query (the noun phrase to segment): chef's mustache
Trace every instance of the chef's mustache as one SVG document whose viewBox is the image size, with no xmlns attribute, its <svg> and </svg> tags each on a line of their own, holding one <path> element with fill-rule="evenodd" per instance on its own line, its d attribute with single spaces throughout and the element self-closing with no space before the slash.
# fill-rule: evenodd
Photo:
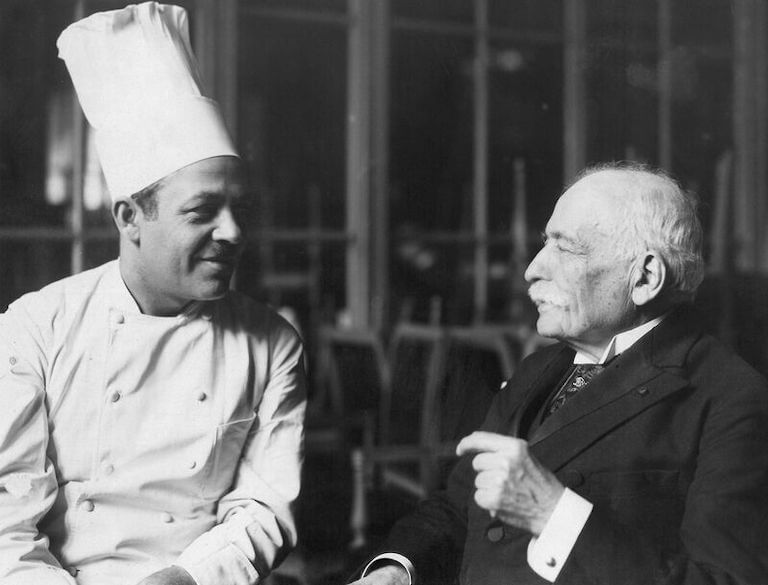
<svg viewBox="0 0 768 585">
<path fill-rule="evenodd" d="M 201 256 L 208 259 L 223 261 L 233 261 L 239 256 L 239 248 L 231 244 L 221 242 L 217 242 L 207 247 L 205 251 Z"/>
</svg>

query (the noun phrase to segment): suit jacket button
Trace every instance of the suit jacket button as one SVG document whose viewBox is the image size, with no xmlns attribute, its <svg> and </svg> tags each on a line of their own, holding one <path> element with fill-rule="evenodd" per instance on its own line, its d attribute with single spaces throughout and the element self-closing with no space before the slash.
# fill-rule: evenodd
<svg viewBox="0 0 768 585">
<path fill-rule="evenodd" d="M 647 395 L 649 391 L 647 387 L 644 386 L 639 388 L 638 387 L 637 394 L 641 396 L 645 396 Z"/>
<path fill-rule="evenodd" d="M 505 533 L 503 525 L 495 523 L 487 529 L 486 535 L 489 541 L 495 543 L 501 541 L 504 537 Z"/>
<path fill-rule="evenodd" d="M 563 482 L 566 487 L 573 488 L 578 487 L 584 483 L 584 477 L 582 473 L 576 470 L 569 470 L 564 473 L 563 478 Z"/>
</svg>

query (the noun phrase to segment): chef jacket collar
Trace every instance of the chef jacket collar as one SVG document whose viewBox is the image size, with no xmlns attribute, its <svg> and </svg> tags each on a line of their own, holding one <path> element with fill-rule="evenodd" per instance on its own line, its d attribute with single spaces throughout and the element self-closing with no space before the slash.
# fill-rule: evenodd
<svg viewBox="0 0 768 585">
<path fill-rule="evenodd" d="M 205 314 L 208 303 L 204 301 L 192 301 L 186 305 L 182 311 L 177 315 L 165 317 L 144 314 L 125 283 L 120 272 L 119 264 L 119 260 L 115 260 L 109 268 L 106 275 L 107 281 L 108 301 L 110 308 L 120 311 L 125 315 L 139 315 L 146 318 L 153 319 L 173 319 L 185 321 Z"/>
</svg>

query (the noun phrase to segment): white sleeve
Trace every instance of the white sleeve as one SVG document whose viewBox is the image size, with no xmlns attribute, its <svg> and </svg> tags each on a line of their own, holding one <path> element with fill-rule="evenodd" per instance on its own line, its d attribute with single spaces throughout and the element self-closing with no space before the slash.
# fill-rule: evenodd
<svg viewBox="0 0 768 585">
<path fill-rule="evenodd" d="M 381 561 L 392 561 L 402 566 L 407 572 L 409 579 L 409 585 L 416 585 L 416 574 L 415 569 L 411 561 L 406 557 L 397 553 L 382 553 L 374 558 L 366 565 L 361 574 L 361 577 L 365 577 L 368 573 L 372 566 Z"/>
<path fill-rule="evenodd" d="M 298 496 L 303 455 L 303 426 L 306 403 L 306 392 L 301 343 L 292 331 L 280 331 L 272 353 L 272 368 L 257 414 L 257 419 L 245 443 L 232 489 L 218 502 L 218 524 L 191 543 L 182 553 L 176 563 L 190 573 L 199 585 L 217 585 L 225 582 L 234 585 L 251 585 L 262 580 L 296 543 L 297 537 L 293 513 L 294 502 Z"/>
<path fill-rule="evenodd" d="M 28 357 L 29 345 L 22 342 L 23 333 L 13 326 L 13 319 L 7 313 L 0 316 L 0 433 L 0 581 L 4 584 L 75 585 L 75 580 L 60 565 L 49 550 L 47 537 L 38 532 L 38 523 L 51 508 L 55 500 L 58 488 L 54 469 L 46 454 L 49 434 L 44 385 L 41 374 L 34 365 L 38 360 Z"/>
<path fill-rule="evenodd" d="M 558 502 L 552 515 L 539 536 L 532 538 L 528 546 L 527 557 L 528 564 L 538 575 L 551 582 L 555 581 L 572 550 L 591 513 L 593 507 L 591 503 L 566 487 L 563 494 Z"/>
</svg>

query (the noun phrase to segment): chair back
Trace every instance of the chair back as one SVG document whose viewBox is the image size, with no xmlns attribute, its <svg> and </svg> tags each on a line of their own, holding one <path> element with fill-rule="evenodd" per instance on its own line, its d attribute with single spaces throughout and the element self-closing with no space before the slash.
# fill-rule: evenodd
<svg viewBox="0 0 768 585">
<path fill-rule="evenodd" d="M 373 419 L 380 410 L 382 397 L 386 394 L 389 374 L 385 352 L 378 334 L 369 330 L 350 330 L 327 327 L 320 330 L 320 342 L 327 371 L 327 385 L 329 392 L 329 400 L 332 412 L 343 421 L 351 422 L 362 413 L 369 413 Z"/>
<path fill-rule="evenodd" d="M 445 340 L 444 331 L 439 327 L 404 323 L 398 325 L 393 333 L 390 345 L 390 390 L 383 404 L 385 419 L 383 423 L 382 444 L 403 445 L 415 445 L 423 443 L 426 428 L 434 423 L 437 388 L 442 375 L 445 363 Z"/>
<path fill-rule="evenodd" d="M 439 419 L 427 440 L 433 445 L 433 451 L 442 455 L 435 459 L 431 489 L 443 487 L 455 460 L 453 453 L 456 444 L 463 437 L 478 429 L 484 420 L 501 383 L 513 374 L 514 362 L 507 342 L 501 332 L 484 328 L 454 327 L 447 330 L 446 367 L 439 385 L 436 400 Z"/>
</svg>

